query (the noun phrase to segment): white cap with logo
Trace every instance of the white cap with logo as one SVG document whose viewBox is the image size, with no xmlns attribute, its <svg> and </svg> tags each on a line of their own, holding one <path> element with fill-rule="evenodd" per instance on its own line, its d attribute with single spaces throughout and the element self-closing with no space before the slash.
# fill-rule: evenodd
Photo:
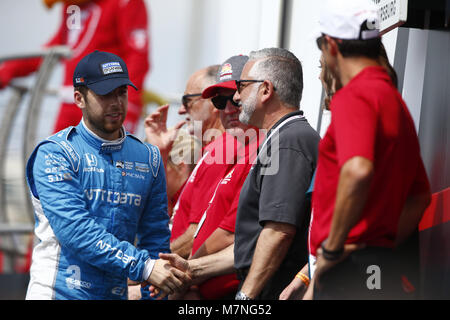
<svg viewBox="0 0 450 320">
<path fill-rule="evenodd" d="M 346 40 L 366 40 L 379 37 L 379 16 L 377 6 L 370 0 L 328 0 L 321 11 L 319 23 L 320 27 L 319 31 L 323 34 L 329 35 L 331 37 Z"/>
</svg>

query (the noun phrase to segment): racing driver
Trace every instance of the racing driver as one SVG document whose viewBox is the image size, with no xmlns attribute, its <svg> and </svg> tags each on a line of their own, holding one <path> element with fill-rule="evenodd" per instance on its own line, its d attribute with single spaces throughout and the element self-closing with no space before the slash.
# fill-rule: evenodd
<svg viewBox="0 0 450 320">
<path fill-rule="evenodd" d="M 33 250 L 27 299 L 127 299 L 127 280 L 154 284 L 167 293 L 177 292 L 189 278 L 182 272 L 168 266 L 166 261 L 157 258 L 160 252 L 168 252 L 170 233 L 168 226 L 167 202 L 165 174 L 158 147 L 143 143 L 124 130 L 123 123 L 127 112 L 128 98 L 128 86 L 136 88 L 129 78 L 127 66 L 119 56 L 108 52 L 94 51 L 83 58 L 76 67 L 73 78 L 75 104 L 82 110 L 82 121 L 75 127 L 69 127 L 57 133 L 40 143 L 29 158 L 26 169 L 27 179 L 35 211 L 35 233 L 40 241 Z"/>
</svg>

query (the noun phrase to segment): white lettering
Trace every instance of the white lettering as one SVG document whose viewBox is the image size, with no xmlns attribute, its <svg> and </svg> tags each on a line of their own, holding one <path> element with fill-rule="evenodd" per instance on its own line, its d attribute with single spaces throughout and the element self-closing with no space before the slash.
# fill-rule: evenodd
<svg viewBox="0 0 450 320">
<path fill-rule="evenodd" d="M 128 193 L 122 193 L 115 191 L 99 189 L 87 189 L 83 191 L 89 201 L 95 201 L 99 200 L 109 202 L 107 203 L 122 204 L 127 204 L 136 206 L 140 207 L 142 200 L 142 196 L 138 194 Z"/>
<path fill-rule="evenodd" d="M 380 289 L 381 289 L 381 271 L 379 266 L 375 265 L 371 265 L 367 268 L 366 272 L 367 274 L 371 274 L 368 278 L 366 282 L 367 287 L 369 290 Z"/>
<path fill-rule="evenodd" d="M 135 264 L 136 260 L 134 257 L 124 254 L 123 251 L 117 248 L 113 247 L 109 244 L 100 240 L 99 240 L 95 246 L 101 248 L 99 249 L 106 252 L 111 251 L 111 252 L 114 256 L 114 258 L 116 258 L 121 261 L 125 264 L 131 263 L 132 267 Z"/>
</svg>

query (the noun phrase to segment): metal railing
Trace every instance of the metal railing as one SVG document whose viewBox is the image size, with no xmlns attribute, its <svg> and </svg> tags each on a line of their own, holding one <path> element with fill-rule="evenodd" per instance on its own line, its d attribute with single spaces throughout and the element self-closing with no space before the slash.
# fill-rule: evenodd
<svg viewBox="0 0 450 320">
<path fill-rule="evenodd" d="M 22 249 L 19 242 L 18 236 L 32 233 L 34 217 L 30 197 L 25 197 L 26 213 L 30 222 L 25 224 L 11 224 L 8 218 L 7 210 L 8 202 L 6 186 L 6 163 L 8 143 L 10 139 L 14 122 L 17 117 L 20 104 L 21 104 L 25 95 L 30 92 L 30 97 L 29 102 L 26 106 L 25 115 L 26 115 L 23 136 L 21 156 L 25 164 L 36 143 L 38 126 L 42 103 L 44 95 L 48 94 L 47 85 L 54 68 L 62 58 L 67 58 L 71 56 L 71 51 L 68 47 L 62 46 L 55 46 L 42 51 L 27 53 L 22 53 L 0 57 L 0 63 L 10 60 L 16 60 L 34 58 L 42 58 L 42 62 L 36 76 L 36 80 L 31 88 L 10 84 L 12 94 L 6 106 L 2 111 L 3 114 L 0 129 L 0 235 L 3 241 L 0 244 L 0 250 L 5 254 L 4 265 L 4 269 L 14 270 L 14 265 L 15 257 L 26 255 L 26 250 Z M 25 179 L 25 174 L 23 175 L 25 194 L 29 193 Z"/>
</svg>

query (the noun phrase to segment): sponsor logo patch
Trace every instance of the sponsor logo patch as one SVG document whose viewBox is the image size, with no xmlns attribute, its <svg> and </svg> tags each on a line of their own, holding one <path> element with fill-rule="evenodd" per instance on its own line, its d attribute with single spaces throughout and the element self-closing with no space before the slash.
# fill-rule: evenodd
<svg viewBox="0 0 450 320">
<path fill-rule="evenodd" d="M 85 79 L 82 77 L 78 77 L 80 78 L 76 78 L 75 81 L 77 84 L 84 83 L 85 83 Z"/>
<path fill-rule="evenodd" d="M 102 64 L 101 65 L 102 71 L 104 75 L 115 73 L 123 73 L 123 70 L 119 62 L 110 62 Z"/>
<path fill-rule="evenodd" d="M 146 173 L 150 171 L 149 165 L 145 163 L 135 162 L 135 170 L 138 171 Z"/>
<path fill-rule="evenodd" d="M 220 73 L 220 81 L 231 78 L 233 73 L 232 66 L 230 63 L 227 63 L 223 65 L 221 70 Z"/>
</svg>

